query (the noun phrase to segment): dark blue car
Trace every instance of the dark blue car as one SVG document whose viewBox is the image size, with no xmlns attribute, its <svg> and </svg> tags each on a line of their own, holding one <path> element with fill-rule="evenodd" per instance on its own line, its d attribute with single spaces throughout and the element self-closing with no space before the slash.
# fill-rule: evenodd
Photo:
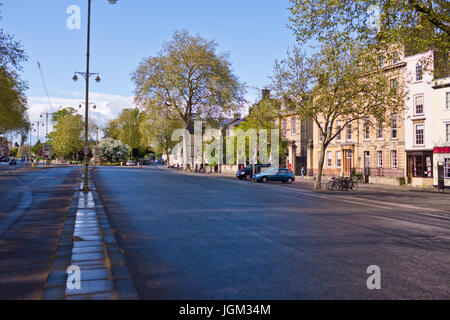
<svg viewBox="0 0 450 320">
<path fill-rule="evenodd" d="M 255 181 L 264 183 L 268 181 L 280 181 L 284 183 L 288 183 L 290 184 L 294 182 L 295 180 L 295 176 L 293 172 L 287 169 L 281 168 L 273 168 L 263 172 L 254 175 L 254 179 Z"/>
</svg>

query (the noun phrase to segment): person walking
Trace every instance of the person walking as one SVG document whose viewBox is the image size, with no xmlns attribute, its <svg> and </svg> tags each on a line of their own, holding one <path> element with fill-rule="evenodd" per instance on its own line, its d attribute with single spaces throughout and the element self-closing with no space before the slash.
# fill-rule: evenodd
<svg viewBox="0 0 450 320">
<path fill-rule="evenodd" d="M 301 174 L 302 180 L 304 180 L 305 170 L 303 165 L 301 168 Z"/>
</svg>

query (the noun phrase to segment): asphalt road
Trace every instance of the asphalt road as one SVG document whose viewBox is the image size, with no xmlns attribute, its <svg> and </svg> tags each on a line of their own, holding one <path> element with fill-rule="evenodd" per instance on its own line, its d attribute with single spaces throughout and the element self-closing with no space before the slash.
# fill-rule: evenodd
<svg viewBox="0 0 450 320">
<path fill-rule="evenodd" d="M 343 199 L 327 194 L 318 194 L 277 183 L 261 184 L 229 179 L 189 175 L 158 169 L 98 168 L 94 174 L 95 179 L 140 295 L 145 299 L 414 299 L 450 299 L 450 214 L 441 212 L 379 203 L 366 205 L 359 199 Z M 372 265 L 380 266 L 381 273 L 381 290 L 367 289 L 367 268 Z"/>
<path fill-rule="evenodd" d="M 64 220 L 71 202 L 79 174 L 79 168 L 60 168 L 35 169 L 27 168 L 11 168 L 0 171 L 0 299 L 40 299 L 43 293 L 44 285 L 56 253 L 60 233 L 63 228 Z"/>
</svg>

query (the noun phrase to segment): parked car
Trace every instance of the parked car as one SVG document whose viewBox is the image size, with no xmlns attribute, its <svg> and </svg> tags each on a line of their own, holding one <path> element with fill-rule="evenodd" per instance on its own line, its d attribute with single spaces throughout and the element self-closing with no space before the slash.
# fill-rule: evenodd
<svg viewBox="0 0 450 320">
<path fill-rule="evenodd" d="M 2 156 L 4 157 L 0 157 L 0 162 L 3 162 L 8 163 L 10 160 L 10 158 L 6 156 Z"/>
<path fill-rule="evenodd" d="M 273 168 L 264 172 L 258 173 L 254 175 L 254 179 L 258 182 L 260 182 L 264 183 L 268 181 L 280 181 L 284 183 L 288 183 L 290 184 L 294 182 L 295 180 L 295 176 L 293 172 L 288 169 L 280 168 Z"/>
<path fill-rule="evenodd" d="M 244 168 L 240 170 L 236 173 L 236 177 L 240 180 L 248 179 L 250 177 L 254 176 L 253 171 L 253 165 L 249 165 Z M 268 164 L 257 164 L 255 165 L 256 169 L 256 173 L 260 173 L 262 168 L 268 168 L 272 165 Z"/>
<path fill-rule="evenodd" d="M 126 166 L 135 166 L 136 165 L 135 162 L 130 160 L 131 161 L 127 161 Z"/>
<path fill-rule="evenodd" d="M 16 165 L 17 163 L 18 162 L 14 159 L 11 159 L 9 162 L 10 167 L 12 165 Z"/>
</svg>

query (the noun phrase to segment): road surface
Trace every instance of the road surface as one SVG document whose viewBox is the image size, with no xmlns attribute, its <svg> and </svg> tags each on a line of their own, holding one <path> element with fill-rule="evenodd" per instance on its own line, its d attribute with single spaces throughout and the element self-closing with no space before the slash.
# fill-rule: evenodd
<svg viewBox="0 0 450 320">
<path fill-rule="evenodd" d="M 25 168 L 3 168 L 0 173 L 0 299 L 38 299 L 42 298 L 44 286 L 56 253 L 59 237 L 62 230 L 65 218 L 73 196 L 79 174 L 79 168 L 60 168 L 37 169 Z"/>
<path fill-rule="evenodd" d="M 427 207 L 427 197 L 436 197 L 430 194 L 406 193 L 397 201 L 377 202 L 322 193 L 317 194 L 294 186 L 287 186 L 280 183 L 262 184 L 223 178 L 186 175 L 162 169 L 99 168 L 94 171 L 95 179 L 140 296 L 145 299 L 450 299 L 450 213 Z M 381 290 L 368 290 L 368 266 L 379 266 L 381 273 Z M 409 205 L 411 198 L 422 197 L 423 206 Z"/>
</svg>

